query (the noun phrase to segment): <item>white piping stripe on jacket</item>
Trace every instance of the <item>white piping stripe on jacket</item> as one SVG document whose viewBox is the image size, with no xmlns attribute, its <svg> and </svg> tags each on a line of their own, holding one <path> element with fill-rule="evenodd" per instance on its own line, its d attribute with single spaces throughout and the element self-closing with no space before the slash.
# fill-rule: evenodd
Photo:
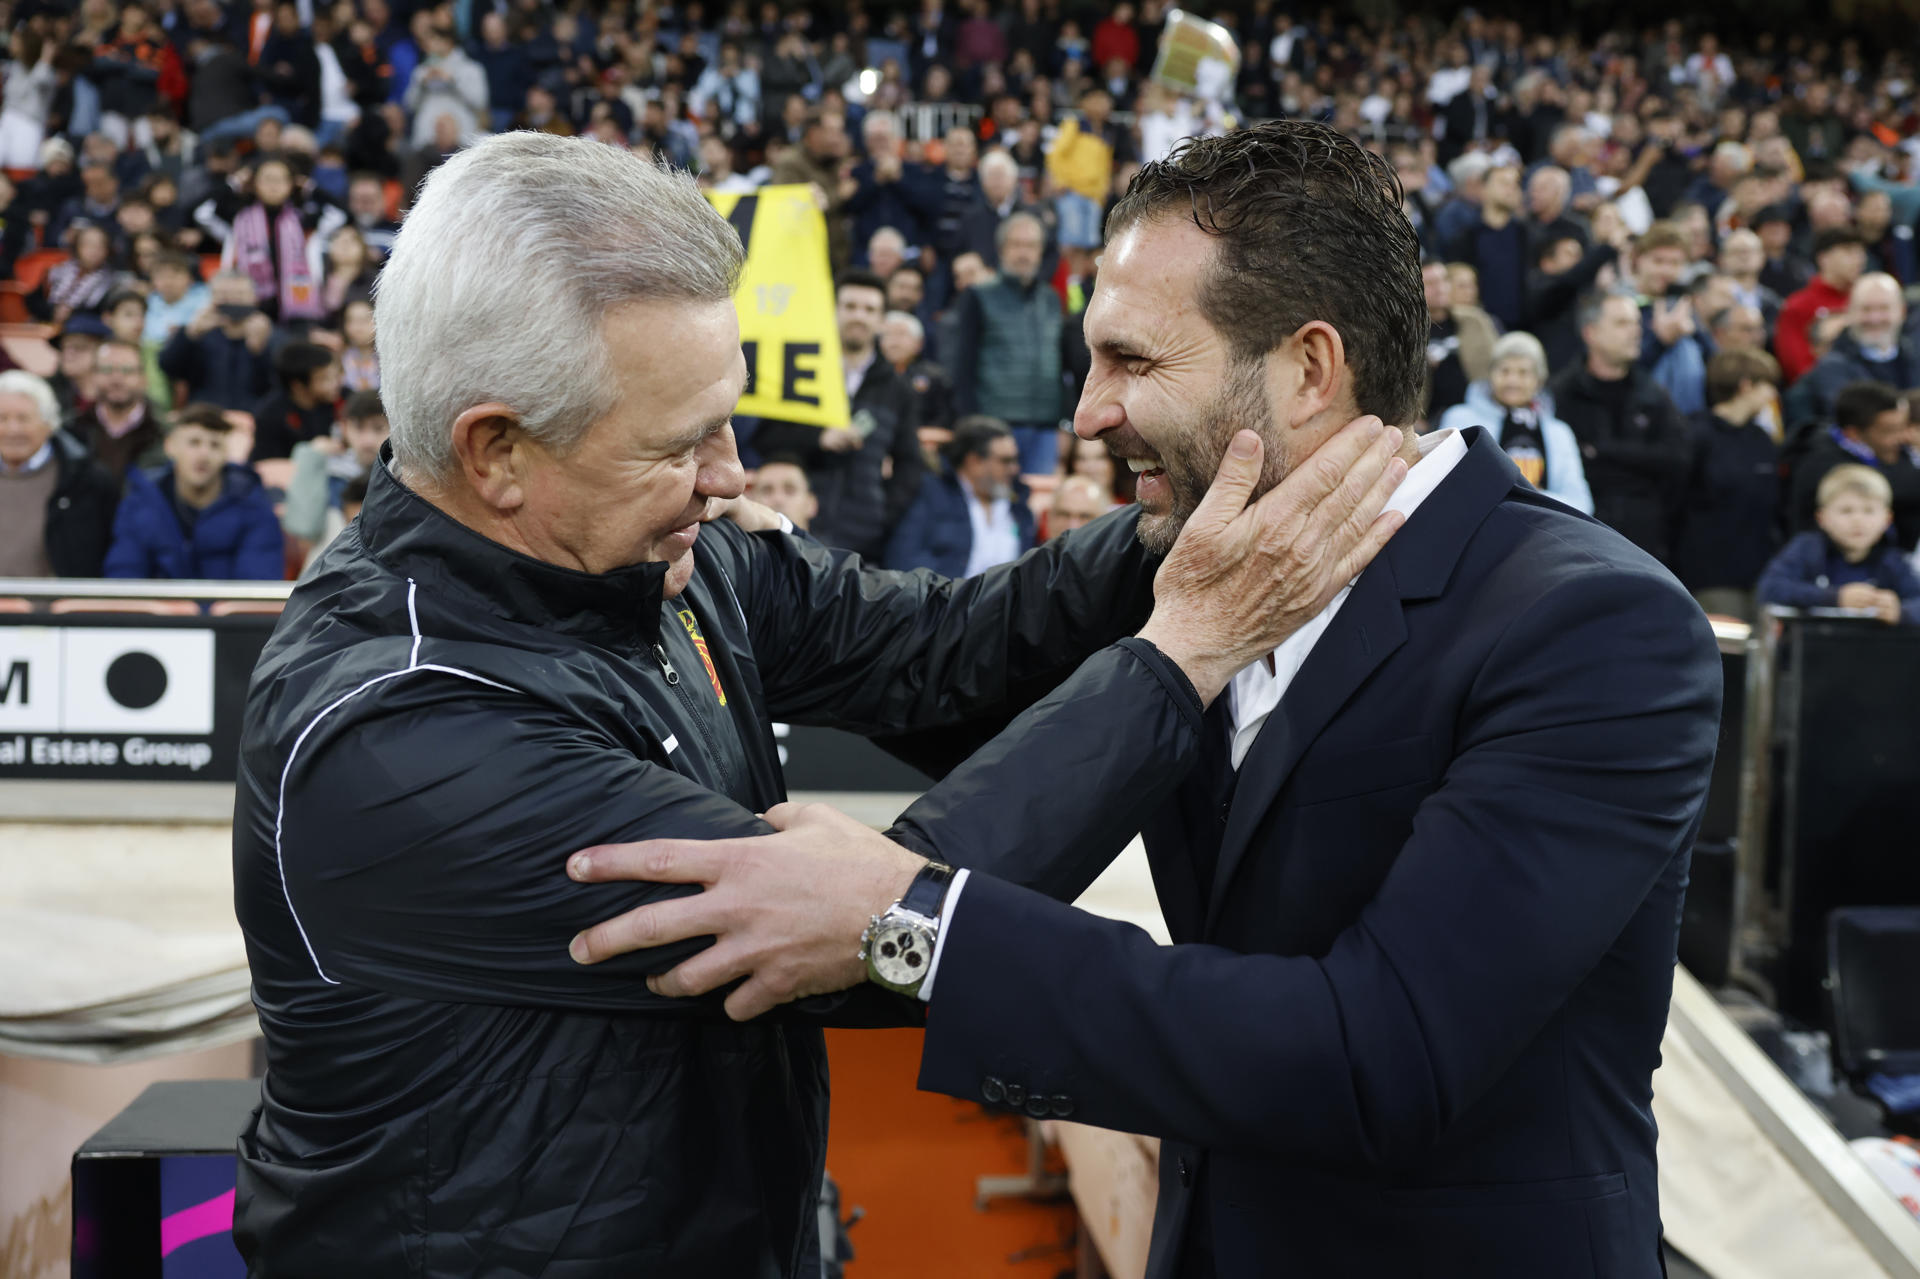
<svg viewBox="0 0 1920 1279">
<path fill-rule="evenodd" d="M 420 671 L 436 672 L 470 680 L 499 690 L 516 693 L 520 691 L 468 671 L 437 664 L 419 662 L 419 653 L 422 637 L 419 627 L 415 603 L 416 585 L 413 579 L 408 579 L 408 612 L 412 641 L 408 666 L 370 679 L 325 707 L 302 730 L 295 740 L 283 769 L 279 785 L 274 834 L 276 860 L 284 895 L 297 930 L 320 978 L 328 984 L 342 984 L 324 972 L 310 939 L 294 907 L 285 873 L 282 846 L 282 836 L 287 785 L 295 761 L 306 738 L 332 712 L 361 693 L 389 680 Z"/>
</svg>

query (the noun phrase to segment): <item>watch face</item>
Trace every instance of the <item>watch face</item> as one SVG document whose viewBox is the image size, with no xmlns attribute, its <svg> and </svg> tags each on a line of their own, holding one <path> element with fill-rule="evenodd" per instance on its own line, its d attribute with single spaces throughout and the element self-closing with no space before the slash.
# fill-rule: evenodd
<svg viewBox="0 0 1920 1279">
<path fill-rule="evenodd" d="M 894 986 L 911 987 L 922 981 L 931 962 L 932 952 L 929 930 L 900 922 L 882 921 L 872 941 L 870 953 L 875 974 L 884 982 Z"/>
</svg>

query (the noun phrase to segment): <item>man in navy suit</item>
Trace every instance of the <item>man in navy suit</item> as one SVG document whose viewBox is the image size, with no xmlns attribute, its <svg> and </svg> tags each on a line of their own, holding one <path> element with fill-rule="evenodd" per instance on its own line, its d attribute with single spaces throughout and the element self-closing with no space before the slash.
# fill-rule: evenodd
<svg viewBox="0 0 1920 1279">
<path fill-rule="evenodd" d="M 579 959 L 711 933 L 716 944 L 650 983 L 660 994 L 702 996 L 744 976 L 725 1002 L 734 1017 L 867 978 L 930 1000 L 921 1088 L 1164 1138 L 1150 1275 L 1157 1279 L 1283 1275 L 1450 1279 L 1649 1279 L 1662 1273 L 1651 1086 L 1669 999 L 1683 888 L 1716 740 L 1721 680 L 1708 624 L 1662 566 L 1606 527 L 1535 491 L 1480 429 L 1402 440 L 1409 468 L 1388 505 L 1407 521 L 1370 566 L 1269 653 L 1244 649 L 1265 596 L 1229 566 L 1240 506 L 1313 456 L 1357 412 L 1410 423 L 1421 407 L 1426 319 L 1415 241 L 1391 169 L 1330 129 L 1282 121 L 1195 143 L 1141 172 L 1116 210 L 1086 333 L 1095 363 L 1075 423 L 1140 472 L 1141 539 L 1170 551 L 1157 581 L 1212 582 L 1206 608 L 1152 619 L 1131 645 L 1171 662 L 1186 679 L 1139 677 L 1128 697 L 1077 698 L 1070 679 L 905 813 L 888 840 L 827 809 L 773 810 L 773 837 L 590 849 L 569 867 L 575 877 L 700 882 L 705 892 L 624 915 L 575 939 Z M 1142 831 L 1174 947 L 1067 906 L 1137 829 Z"/>
</svg>

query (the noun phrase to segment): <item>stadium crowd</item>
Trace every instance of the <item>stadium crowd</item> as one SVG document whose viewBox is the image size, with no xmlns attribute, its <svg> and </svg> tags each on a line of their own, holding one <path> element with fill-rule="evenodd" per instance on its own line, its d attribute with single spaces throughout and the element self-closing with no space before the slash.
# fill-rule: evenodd
<svg viewBox="0 0 1920 1279">
<path fill-rule="evenodd" d="M 1920 587 L 1906 558 L 1920 541 L 1920 440 L 1907 406 L 1919 383 L 1920 81 L 1909 53 L 1816 33 L 1743 32 L 1739 42 L 1680 23 L 1582 38 L 1475 15 L 1379 23 L 1328 7 L 1303 18 L 1272 0 L 1214 7 L 1242 51 L 1227 99 L 1186 98 L 1149 78 L 1169 4 L 1027 0 L 847 4 L 347 0 L 87 0 L 75 6 L 28 0 L 10 6 L 0 104 L 0 368 L 0 576 L 288 577 L 351 517 L 384 436 L 372 286 L 412 192 L 434 167 L 481 135 L 514 127 L 588 137 L 688 169 L 713 191 L 807 183 L 826 217 L 852 423 L 830 431 L 738 420 L 756 495 L 827 541 L 891 565 L 972 574 L 1130 498 L 1132 473 L 1065 431 L 1089 361 L 1078 323 L 1099 268 L 1103 214 L 1138 169 L 1192 135 L 1278 115 L 1318 118 L 1361 138 L 1397 171 L 1426 259 L 1431 386 L 1424 428 L 1485 426 L 1537 487 L 1606 521 L 1672 568 L 1710 611 L 1750 618 L 1757 599 L 1869 608 L 1891 621 L 1920 613 Z"/>
</svg>

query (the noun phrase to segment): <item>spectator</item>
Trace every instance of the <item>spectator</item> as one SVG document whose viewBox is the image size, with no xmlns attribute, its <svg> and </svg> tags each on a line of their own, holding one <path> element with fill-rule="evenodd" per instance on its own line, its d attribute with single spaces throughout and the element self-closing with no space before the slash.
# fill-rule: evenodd
<svg viewBox="0 0 1920 1279">
<path fill-rule="evenodd" d="M 327 259 L 321 291 L 323 311 L 330 324 L 336 328 L 347 304 L 356 301 L 371 301 L 376 269 L 370 248 L 358 228 L 350 223 L 335 230 L 327 243 Z"/>
<path fill-rule="evenodd" d="M 471 51 L 471 59 L 484 73 L 488 91 L 488 131 L 501 132 L 511 128 L 514 116 L 526 104 L 528 91 L 534 85 L 534 67 L 525 45 L 511 37 L 506 16 L 497 11 L 490 11 L 480 17 L 478 38 Z M 703 100 L 695 94 L 694 107 L 699 112 Z"/>
<path fill-rule="evenodd" d="M 688 95 L 688 104 L 695 117 L 708 119 L 710 104 L 724 136 L 731 137 L 738 129 L 757 129 L 762 110 L 761 91 L 758 70 L 743 61 L 738 43 L 730 40 L 721 42 L 718 62 L 706 68 L 700 75 Z"/>
<path fill-rule="evenodd" d="M 109 161 L 89 156 L 80 167 L 81 191 L 64 203 L 56 213 L 48 229 L 48 243 L 65 243 L 82 225 L 94 225 L 112 232 L 121 200 L 119 181 Z"/>
<path fill-rule="evenodd" d="M 28 299 L 29 309 L 38 317 L 57 326 L 64 326 L 69 318 L 80 312 L 97 312 L 107 296 L 121 280 L 121 274 L 110 262 L 111 241 L 105 227 L 88 224 L 75 229 L 72 259 L 55 264 L 48 272 L 40 289 Z"/>
<path fill-rule="evenodd" d="M 963 415 L 984 414 L 1010 424 L 1018 445 L 1023 474 L 1047 474 L 1053 469 L 1057 456 L 1059 423 L 1062 417 L 1063 317 L 1060 297 L 1038 277 L 1045 234 L 1037 217 L 1016 213 L 1000 225 L 997 244 L 1002 266 L 997 276 L 961 294 L 949 369 L 954 380 L 956 411 Z"/>
<path fill-rule="evenodd" d="M 1492 159 L 1483 152 L 1469 152 L 1452 161 L 1446 170 L 1452 191 L 1446 202 L 1439 207 L 1434 216 L 1434 235 L 1440 252 L 1447 253 L 1480 219 L 1480 205 L 1484 190 L 1485 177 L 1492 167 Z"/>
<path fill-rule="evenodd" d="M 290 121 L 312 130 L 319 127 L 322 95 L 321 66 L 313 38 L 302 23 L 300 6 L 293 0 L 277 0 L 272 6 L 272 32 L 261 46 L 256 63 L 256 73 L 267 104 L 279 107 Z"/>
<path fill-rule="evenodd" d="M 1493 323 L 1478 307 L 1454 305 L 1449 271 L 1443 264 L 1430 262 L 1422 268 L 1430 324 L 1427 353 L 1430 372 L 1428 407 L 1425 416 L 1429 423 L 1437 421 L 1441 413 L 1465 401 L 1468 384 L 1486 377 L 1496 336 Z"/>
<path fill-rule="evenodd" d="M 15 30 L 10 39 L 10 60 L 4 72 L 4 92 L 0 99 L 0 169 L 38 169 L 51 102 L 57 88 L 54 60 L 60 44 L 23 25 Z"/>
<path fill-rule="evenodd" d="M 1576 362 L 1583 352 L 1578 323 L 1579 299 L 1594 286 L 1604 270 L 1617 265 L 1630 237 L 1624 222 L 1612 206 L 1601 206 L 1594 215 L 1595 243 L 1589 248 L 1576 236 L 1561 234 L 1536 239 L 1536 259 L 1528 283 L 1526 307 L 1532 333 L 1541 341 L 1551 371 L 1557 372 Z"/>
<path fill-rule="evenodd" d="M 1105 89 L 1093 86 L 1081 94 L 1079 115 L 1062 120 L 1047 156 L 1046 171 L 1058 193 L 1056 199 L 1060 241 L 1064 248 L 1091 250 L 1102 243 L 1100 214 L 1110 193 L 1116 156 L 1114 142 L 1109 132 L 1112 99 Z"/>
<path fill-rule="evenodd" d="M 316 553 L 349 522 L 343 511 L 343 495 L 349 483 L 366 475 L 377 462 L 390 433 L 387 415 L 376 391 L 350 395 L 342 409 L 336 434 L 324 435 L 295 444 L 292 454 L 293 470 L 286 491 L 286 505 L 280 521 L 289 536 L 312 544 Z"/>
<path fill-rule="evenodd" d="M 0 578 L 101 577 L 120 489 L 119 479 L 90 457 L 82 443 L 56 428 L 59 405 L 45 381 L 23 370 L 0 371 Z"/>
<path fill-rule="evenodd" d="M 750 178 L 735 172 L 733 153 L 727 143 L 716 134 L 709 134 L 701 140 L 699 147 L 699 164 L 698 183 L 702 190 L 725 194 L 748 194 L 757 189 L 757 184 Z"/>
<path fill-rule="evenodd" d="M 874 232 L 867 242 L 865 252 L 869 268 L 879 279 L 887 280 L 904 265 L 908 246 L 902 234 L 892 226 L 883 226 Z"/>
<path fill-rule="evenodd" d="M 1592 295 L 1582 306 L 1582 335 L 1588 351 L 1584 362 L 1561 371 L 1550 383 L 1555 413 L 1571 427 L 1579 445 L 1596 516 L 1663 563 L 1669 563 L 1692 460 L 1692 443 L 1687 424 L 1667 395 L 1640 364 L 1641 334 L 1639 307 L 1634 295 L 1611 292 Z"/>
<path fill-rule="evenodd" d="M 1698 338 L 1693 304 L 1681 282 L 1689 262 L 1688 238 L 1676 222 L 1656 222 L 1640 238 L 1635 248 L 1633 267 L 1639 301 L 1643 335 L 1640 363 L 1666 392 L 1684 416 L 1706 410 L 1705 381 L 1706 353 Z"/>
<path fill-rule="evenodd" d="M 1833 424 L 1816 431 L 1806 452 L 1792 467 L 1789 515 L 1794 534 L 1815 528 L 1819 486 L 1826 473 L 1841 465 L 1858 464 L 1878 469 L 1889 481 L 1896 542 L 1910 552 L 1920 540 L 1920 467 L 1916 467 L 1909 445 L 1910 406 L 1899 391 L 1879 383 L 1857 383 L 1842 389 L 1835 399 Z"/>
<path fill-rule="evenodd" d="M 1761 239 L 1754 231 L 1742 228 L 1731 231 L 1722 241 L 1718 261 L 1719 271 L 1733 281 L 1736 301 L 1743 306 L 1754 309 L 1761 317 L 1767 333 L 1772 332 L 1783 301 L 1782 296 L 1763 283 L 1762 274 L 1766 264 L 1766 254 Z"/>
<path fill-rule="evenodd" d="M 289 342 L 274 355 L 273 366 L 282 388 L 259 402 L 255 410 L 255 434 L 251 462 L 290 457 L 297 443 L 328 437 L 332 432 L 340 386 L 340 369 L 331 350 L 312 342 Z"/>
<path fill-rule="evenodd" d="M 1582 222 L 1570 214 L 1571 180 L 1565 170 L 1550 164 L 1536 168 L 1528 177 L 1526 184 L 1527 224 L 1530 240 L 1529 248 L 1535 255 L 1546 242 L 1571 238 L 1578 242 L 1583 253 L 1587 246 L 1587 231 Z"/>
<path fill-rule="evenodd" d="M 1767 566 L 1757 588 L 1761 602 L 1802 608 L 1833 607 L 1867 611 L 1888 625 L 1920 625 L 1920 579 L 1887 535 L 1892 521 L 1892 492 L 1884 475 L 1869 466 L 1843 463 L 1823 476 L 1817 490 L 1816 528 L 1797 534 Z"/>
<path fill-rule="evenodd" d="M 1489 376 L 1469 386 L 1465 402 L 1448 409 L 1439 422 L 1439 430 L 1453 430 L 1482 426 L 1533 487 L 1584 513 L 1593 514 L 1594 502 L 1586 481 L 1580 448 L 1570 427 L 1555 415 L 1539 395 L 1548 375 L 1547 357 L 1540 343 L 1529 333 L 1509 333 L 1495 342 L 1491 354 Z"/>
<path fill-rule="evenodd" d="M 932 244 L 943 260 L 949 260 L 969 247 L 963 243 L 963 228 L 969 216 L 983 201 L 978 169 L 978 143 L 969 128 L 949 129 L 944 139 L 944 163 L 933 173 L 933 185 L 935 217 L 930 228 Z"/>
<path fill-rule="evenodd" d="M 763 460 L 755 474 L 747 495 L 752 499 L 787 517 L 798 530 L 807 531 L 818 512 L 818 503 L 805 468 L 797 458 L 789 454 L 778 454 Z"/>
<path fill-rule="evenodd" d="M 425 39 L 424 59 L 415 67 L 405 90 L 404 104 L 412 119 L 410 139 L 414 148 L 424 148 L 436 140 L 436 124 L 442 117 L 452 119 L 459 142 L 465 144 L 484 134 L 489 117 L 490 97 L 486 71 L 458 47 L 451 33 L 434 25 Z"/>
<path fill-rule="evenodd" d="M 207 286 L 198 280 L 194 264 L 186 255 L 170 250 L 155 258 L 151 273 L 152 291 L 149 295 L 142 339 L 157 349 L 209 304 L 211 296 Z"/>
<path fill-rule="evenodd" d="M 1438 157 L 1444 162 L 1451 160 L 1470 147 L 1488 142 L 1491 138 L 1497 122 L 1498 95 L 1491 82 L 1491 69 L 1481 64 L 1470 69 L 1466 86 L 1446 101 L 1441 112 L 1443 126 Z"/>
<path fill-rule="evenodd" d="M 1784 300 L 1806 286 L 1813 273 L 1812 265 L 1797 255 L 1793 247 L 1794 214 L 1787 206 L 1776 204 L 1763 209 L 1752 228 L 1761 240 L 1764 258 L 1758 281 Z"/>
<path fill-rule="evenodd" d="M 86 75 L 99 89 L 100 125 L 117 147 L 124 147 L 130 140 L 133 121 L 152 111 L 157 103 L 160 81 L 169 71 L 178 76 L 178 60 L 143 3 L 127 3 L 120 11 L 116 36 L 97 45 Z"/>
<path fill-rule="evenodd" d="M 1675 572 L 1706 612 L 1754 621 L 1754 584 L 1780 544 L 1780 452 L 1765 414 L 1775 402 L 1779 373 L 1777 361 L 1763 350 L 1747 349 L 1718 352 L 1707 367 L 1707 395 L 1712 407 L 1692 420 L 1693 458 L 1675 554 Z"/>
<path fill-rule="evenodd" d="M 348 214 L 350 222 L 358 231 L 376 261 L 384 259 L 398 231 L 398 223 L 387 217 L 385 182 L 376 174 L 361 171 L 350 176 L 348 194 Z"/>
<path fill-rule="evenodd" d="M 139 344 L 112 336 L 98 345 L 95 368 L 95 398 L 90 407 L 70 419 L 68 429 L 117 480 L 124 480 L 131 470 L 158 464 L 162 459 L 162 431 L 158 413 L 146 396 L 146 371 Z"/>
<path fill-rule="evenodd" d="M 340 354 L 342 387 L 349 393 L 378 390 L 380 385 L 380 370 L 375 338 L 376 331 L 373 303 L 369 300 L 356 300 L 348 303 L 343 312 L 341 329 L 342 345 Z"/>
<path fill-rule="evenodd" d="M 56 396 L 64 416 L 69 417 L 91 406 L 95 392 L 97 355 L 99 343 L 112 335 L 96 314 L 83 312 L 72 317 L 56 336 L 57 369 L 48 381 Z"/>
<path fill-rule="evenodd" d="M 976 415 L 959 419 L 942 470 L 925 473 L 916 498 L 888 542 L 883 561 L 888 568 L 904 570 L 926 568 L 946 577 L 968 577 L 1014 559 L 1035 544 L 1035 528 L 1024 485 L 1019 480 L 1020 453 L 1007 426 L 994 418 Z"/>
<path fill-rule="evenodd" d="M 191 404 L 177 413 L 164 441 L 167 463 L 154 473 L 134 469 L 116 515 L 112 543 L 105 562 L 106 577 L 171 580 L 282 580 L 286 565 L 283 537 L 273 507 L 252 469 L 225 461 L 226 443 L 231 425 L 216 406 Z"/>
<path fill-rule="evenodd" d="M 1823 230 L 1815 240 L 1813 254 L 1816 275 L 1805 286 L 1787 298 L 1780 313 L 1775 338 L 1775 349 L 1788 385 L 1796 381 L 1815 363 L 1806 338 L 1810 324 L 1822 315 L 1847 308 L 1853 286 L 1863 272 L 1867 255 L 1857 232 L 1844 227 Z"/>
<path fill-rule="evenodd" d="M 924 328 L 913 314 L 900 311 L 888 311 L 884 318 L 879 342 L 882 354 L 896 375 L 906 382 L 913 394 L 914 400 L 909 422 L 915 427 L 949 428 L 954 418 L 951 380 L 941 366 L 920 357 L 924 346 Z"/>
<path fill-rule="evenodd" d="M 859 189 L 850 167 L 841 170 L 849 149 L 842 115 L 816 108 L 807 111 L 800 146 L 787 149 L 773 165 L 772 182 L 779 184 L 810 184 L 818 189 L 828 230 L 829 261 L 836 272 L 848 265 L 851 249 L 847 204 Z"/>
<path fill-rule="evenodd" d="M 1796 410 L 1806 417 L 1787 423 L 1790 430 L 1828 419 L 1841 387 L 1860 382 L 1876 382 L 1898 388 L 1920 388 L 1920 354 L 1911 338 L 1902 335 L 1907 310 L 1900 285 L 1891 275 L 1875 272 L 1860 276 L 1851 290 L 1844 329 L 1802 379 L 1806 395 L 1797 399 Z"/>
<path fill-rule="evenodd" d="M 1484 308 L 1480 308 L 1480 293 L 1478 273 L 1473 264 L 1462 262 L 1449 262 L 1447 272 L 1450 294 L 1454 307 L 1470 306 L 1481 309 L 1485 315 Z M 1494 323 L 1496 334 L 1503 330 L 1489 315 L 1490 322 Z"/>
<path fill-rule="evenodd" d="M 763 456 L 785 453 L 800 457 L 811 479 L 820 506 L 811 530 L 818 540 L 877 562 L 889 534 L 913 500 L 922 470 L 911 387 L 881 354 L 877 345 L 885 304 L 884 285 L 870 272 L 854 271 L 842 275 L 836 290 L 836 313 L 852 419 L 848 427 L 821 429 L 766 422 L 753 439 Z"/>
<path fill-rule="evenodd" d="M 1466 230 L 1452 245 L 1451 258 L 1473 265 L 1479 282 L 1479 305 L 1502 326 L 1504 331 L 1523 327 L 1528 265 L 1527 238 L 1524 226 L 1517 219 L 1521 198 L 1518 169 L 1503 164 L 1488 171 L 1483 186 L 1479 222 Z"/>
<path fill-rule="evenodd" d="M 1026 213 L 1044 222 L 1042 209 L 1021 199 L 1017 164 L 1005 150 L 993 150 L 978 163 L 981 197 L 963 215 L 959 238 L 962 252 L 976 252 L 990 268 L 998 268 L 996 241 L 999 225 L 1016 212 Z"/>
<path fill-rule="evenodd" d="M 267 353 L 274 331 L 272 321 L 257 307 L 252 279 L 240 272 L 222 271 L 210 284 L 210 303 L 171 337 L 158 356 L 161 370 L 185 388 L 185 395 L 176 396 L 176 402 L 198 401 L 250 413 L 271 387 L 272 365 Z"/>
<path fill-rule="evenodd" d="M 1038 532 L 1039 540 L 1043 542 L 1090 523 L 1112 509 L 1111 502 L 1095 480 L 1081 475 L 1069 475 L 1056 487 Z"/>
<path fill-rule="evenodd" d="M 1868 251 L 1868 266 L 1872 271 L 1885 273 L 1904 286 L 1915 281 L 1915 257 L 1914 232 L 1911 224 L 1895 225 L 1891 196 L 1883 189 L 1862 194 L 1855 211 L 1856 226 Z"/>
</svg>

